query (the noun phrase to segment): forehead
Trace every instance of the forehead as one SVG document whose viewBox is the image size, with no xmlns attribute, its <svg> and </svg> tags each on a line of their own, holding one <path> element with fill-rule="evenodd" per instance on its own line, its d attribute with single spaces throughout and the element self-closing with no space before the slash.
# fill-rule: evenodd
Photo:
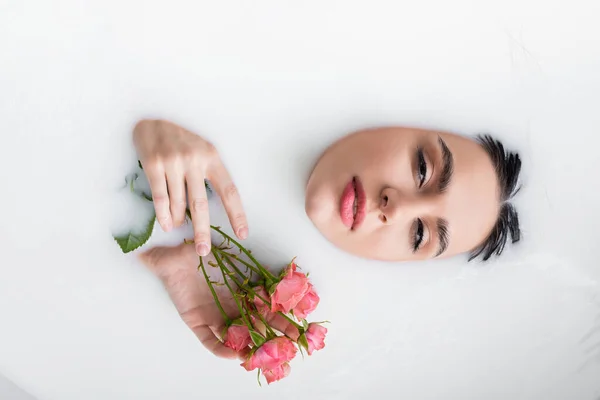
<svg viewBox="0 0 600 400">
<path fill-rule="evenodd" d="M 454 171 L 451 183 L 447 191 L 443 194 L 443 198 L 440 216 L 448 221 L 450 237 L 450 244 L 447 251 L 447 255 L 459 254 L 471 250 L 480 244 L 489 234 L 497 219 L 499 208 L 498 181 L 496 173 L 490 158 L 486 152 L 478 143 L 471 139 L 448 133 L 437 133 L 443 139 L 452 153 L 454 160 Z"/>
</svg>

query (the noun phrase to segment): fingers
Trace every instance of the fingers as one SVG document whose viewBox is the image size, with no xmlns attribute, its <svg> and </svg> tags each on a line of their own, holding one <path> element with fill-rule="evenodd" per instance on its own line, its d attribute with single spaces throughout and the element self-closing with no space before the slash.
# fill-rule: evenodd
<svg viewBox="0 0 600 400">
<path fill-rule="evenodd" d="M 250 353 L 251 349 L 248 347 L 244 349 L 243 349 L 238 352 L 238 359 L 244 361 L 248 358 L 248 356 Z"/>
<path fill-rule="evenodd" d="M 233 350 L 223 345 L 227 350 L 231 350 L 234 354 L 234 356 L 230 356 L 227 353 L 224 358 L 237 358 L 245 361 L 251 349 L 248 347 L 239 351 Z M 217 340 L 220 338 L 224 340 L 225 338 L 222 336 L 225 331 L 225 324 L 217 327 L 210 326 L 211 331 Z M 214 351 L 212 352 L 217 355 Z"/>
<path fill-rule="evenodd" d="M 239 239 L 246 239 L 248 235 L 248 227 L 246 215 L 243 208 L 242 202 L 237 189 L 225 167 L 220 161 L 217 161 L 215 166 L 212 170 L 211 182 L 212 182 L 223 203 L 225 209 L 234 232 Z"/>
<path fill-rule="evenodd" d="M 273 313 L 269 313 L 267 320 L 270 325 L 274 328 L 283 333 L 292 339 L 297 340 L 299 336 L 299 333 L 297 328 L 281 315 Z"/>
<path fill-rule="evenodd" d="M 171 230 L 173 225 L 170 209 L 170 205 L 164 168 L 162 166 L 154 165 L 150 165 L 146 167 L 146 173 L 149 183 L 151 191 L 157 219 L 162 229 L 167 232 Z"/>
<path fill-rule="evenodd" d="M 235 359 L 240 356 L 237 352 L 225 346 L 219 339 L 221 335 L 218 331 L 223 330 L 223 326 L 217 328 L 209 327 L 204 321 L 201 307 L 197 307 L 180 314 L 181 318 L 194 333 L 203 345 L 206 348 L 215 355 L 222 358 Z"/>
<path fill-rule="evenodd" d="M 205 256 L 209 254 L 211 241 L 210 234 L 210 225 L 208 201 L 206 191 L 204 184 L 204 176 L 194 169 L 188 172 L 187 179 L 187 183 L 189 198 L 190 209 L 194 232 L 194 240 L 197 254 L 201 256 Z"/>
<path fill-rule="evenodd" d="M 229 359 L 243 359 L 243 354 L 224 346 L 219 340 L 218 331 L 210 328 L 207 324 L 206 318 L 214 311 L 202 301 L 202 296 L 200 283 L 204 279 L 199 277 L 195 269 L 197 262 L 197 256 L 193 247 L 185 244 L 174 247 L 156 247 L 139 255 L 139 259 L 161 279 L 182 320 L 194 333 L 205 347 L 216 356 Z"/>
<path fill-rule="evenodd" d="M 219 357 L 229 359 L 237 359 L 239 356 L 237 352 L 232 349 L 225 346 L 223 344 L 215 335 L 211 329 L 207 326 L 203 325 L 192 328 L 192 330 L 197 337 L 203 345 L 207 349 L 216 356 Z"/>
<path fill-rule="evenodd" d="M 170 211 L 173 225 L 177 227 L 182 225 L 185 219 L 186 202 L 185 181 L 184 174 L 182 168 L 177 165 L 179 164 L 171 164 L 166 166 L 166 175 L 169 195 Z"/>
</svg>

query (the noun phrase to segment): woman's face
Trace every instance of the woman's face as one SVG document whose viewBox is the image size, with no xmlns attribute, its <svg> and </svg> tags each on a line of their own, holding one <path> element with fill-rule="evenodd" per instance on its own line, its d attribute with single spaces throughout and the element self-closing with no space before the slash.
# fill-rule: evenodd
<svg viewBox="0 0 600 400">
<path fill-rule="evenodd" d="M 417 260 L 450 256 L 470 251 L 483 242 L 495 224 L 500 207 L 498 181 L 490 157 L 479 144 L 471 139 L 448 133 L 407 128 L 385 128 L 358 132 L 342 138 L 327 149 L 318 161 L 308 181 L 306 196 L 306 213 L 323 235 L 336 246 L 355 255 L 372 259 L 396 261 Z"/>
</svg>

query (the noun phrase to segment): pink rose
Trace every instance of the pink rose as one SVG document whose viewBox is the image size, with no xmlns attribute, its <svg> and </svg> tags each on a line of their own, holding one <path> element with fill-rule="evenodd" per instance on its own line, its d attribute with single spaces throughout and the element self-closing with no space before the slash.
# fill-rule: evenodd
<svg viewBox="0 0 600 400">
<path fill-rule="evenodd" d="M 303 273 L 297 272 L 295 263 L 291 263 L 287 270 L 286 274 L 282 280 L 278 283 L 274 292 L 271 298 L 271 311 L 274 312 L 281 311 L 285 313 L 289 313 L 305 295 L 308 290 L 308 279 Z"/>
<path fill-rule="evenodd" d="M 308 354 L 311 355 L 313 351 L 319 350 L 324 348 L 325 346 L 324 340 L 327 332 L 326 328 L 316 323 L 310 323 L 307 332 L 305 333 L 308 344 Z"/>
<path fill-rule="evenodd" d="M 243 325 L 231 325 L 227 330 L 226 341 L 225 339 L 224 345 L 236 351 L 239 351 L 245 348 L 250 344 L 251 340 L 250 334 L 247 326 Z"/>
<path fill-rule="evenodd" d="M 285 362 L 277 368 L 272 370 L 267 370 L 262 372 L 266 379 L 268 384 L 279 380 L 284 378 L 288 376 L 291 370 L 289 363 Z"/>
<path fill-rule="evenodd" d="M 286 337 L 280 336 L 266 342 L 257 349 L 245 362 L 241 364 L 248 372 L 258 368 L 264 371 L 274 370 L 295 357 L 297 349 L 293 342 Z"/>
<path fill-rule="evenodd" d="M 302 319 L 306 318 L 308 315 L 316 309 L 320 299 L 316 292 L 314 290 L 313 285 L 309 283 L 308 285 L 309 289 L 305 295 L 298 303 L 293 309 L 294 314 L 297 318 Z"/>
<path fill-rule="evenodd" d="M 253 289 L 256 294 L 253 299 L 253 302 L 256 307 L 258 312 L 264 317 L 268 320 L 270 318 L 271 314 L 269 307 L 269 305 L 264 302 L 261 298 L 269 301 L 269 296 L 265 288 L 261 286 L 262 287 L 256 287 Z"/>
</svg>

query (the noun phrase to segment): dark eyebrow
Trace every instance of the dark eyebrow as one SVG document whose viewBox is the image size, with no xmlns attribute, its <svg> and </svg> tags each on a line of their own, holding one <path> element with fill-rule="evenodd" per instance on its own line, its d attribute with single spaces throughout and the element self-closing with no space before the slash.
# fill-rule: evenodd
<svg viewBox="0 0 600 400">
<path fill-rule="evenodd" d="M 448 226 L 448 222 L 444 219 L 438 218 L 437 221 L 438 241 L 439 245 L 438 250 L 433 258 L 437 257 L 446 251 L 449 243 Z"/>
<path fill-rule="evenodd" d="M 442 170 L 438 182 L 438 192 L 441 193 L 445 191 L 449 185 L 452 177 L 453 171 L 453 157 L 452 153 L 449 149 L 446 144 L 441 137 L 438 137 L 438 142 L 440 146 L 442 153 Z"/>
</svg>

